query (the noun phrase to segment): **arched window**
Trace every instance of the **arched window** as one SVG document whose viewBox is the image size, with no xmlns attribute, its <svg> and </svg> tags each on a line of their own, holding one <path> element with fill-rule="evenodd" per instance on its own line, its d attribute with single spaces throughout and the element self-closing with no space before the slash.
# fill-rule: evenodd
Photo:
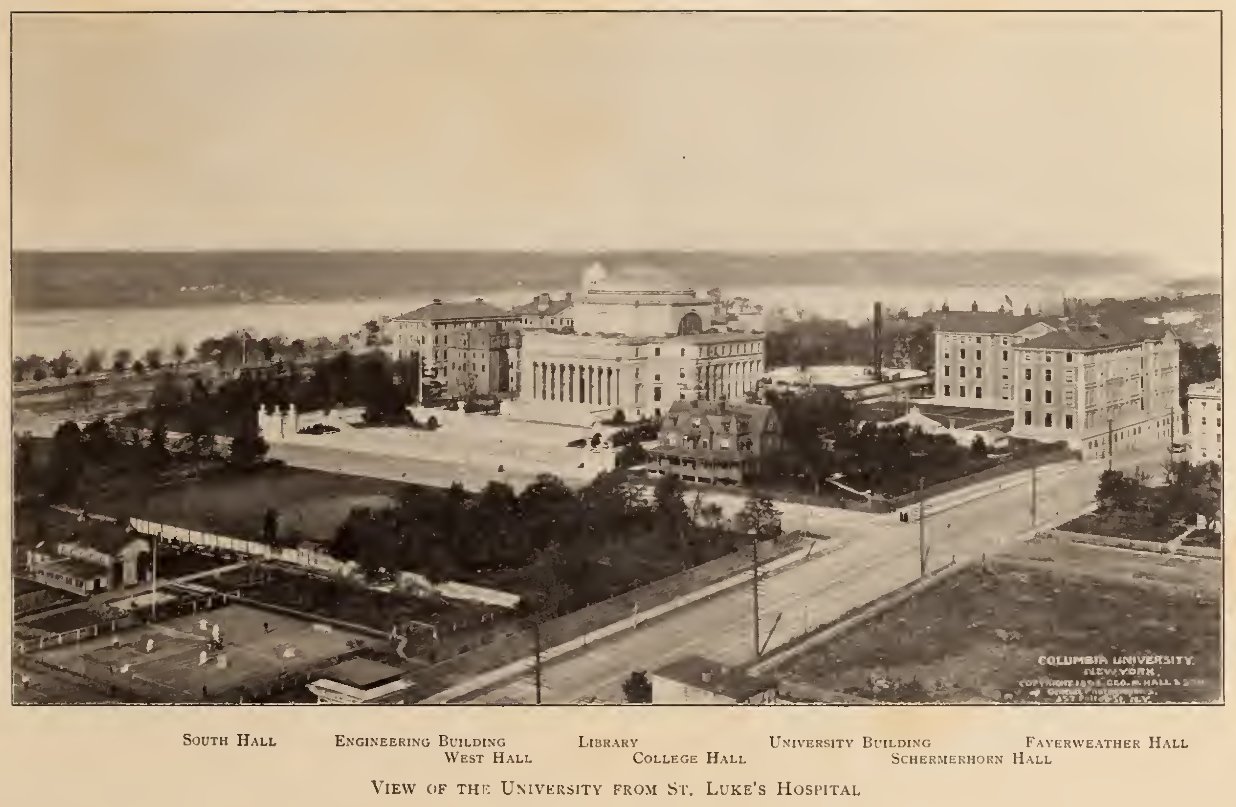
<svg viewBox="0 0 1236 807">
<path fill-rule="evenodd" d="M 679 323 L 677 335 L 681 336 L 688 335 L 699 334 L 703 332 L 703 325 L 702 320 L 699 315 L 694 312 L 689 312 L 682 317 Z"/>
</svg>

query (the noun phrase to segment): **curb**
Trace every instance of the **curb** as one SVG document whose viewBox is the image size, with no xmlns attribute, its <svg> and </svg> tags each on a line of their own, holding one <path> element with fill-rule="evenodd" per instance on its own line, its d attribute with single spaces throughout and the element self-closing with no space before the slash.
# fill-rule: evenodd
<svg viewBox="0 0 1236 807">
<path fill-rule="evenodd" d="M 560 656 L 564 655 L 653 619 L 746 582 L 748 569 L 732 576 L 651 609 L 645 613 L 625 618 L 585 635 L 548 649 L 544 649 L 541 654 L 542 664 Z M 442 704 L 518 676 L 534 667 L 534 659 L 526 658 L 483 673 L 424 699 L 419 704 Z M 767 571 L 781 571 L 795 564 L 808 561 L 807 554 L 813 549 L 810 545 L 770 562 L 761 568 Z"/>
</svg>

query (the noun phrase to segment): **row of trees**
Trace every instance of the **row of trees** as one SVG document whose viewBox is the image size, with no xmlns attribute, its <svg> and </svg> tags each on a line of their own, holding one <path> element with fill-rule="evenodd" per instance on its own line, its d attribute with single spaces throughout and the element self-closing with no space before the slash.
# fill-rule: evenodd
<svg viewBox="0 0 1236 807">
<path fill-rule="evenodd" d="M 870 325 L 854 326 L 844 321 L 814 318 L 784 323 L 780 328 L 770 331 L 766 338 L 767 367 L 787 366 L 803 368 L 816 365 L 869 365 L 873 359 L 872 330 Z M 881 347 L 885 366 L 930 371 L 934 368 L 934 341 L 932 324 L 921 319 L 887 319 L 882 330 Z"/>
<path fill-rule="evenodd" d="M 317 360 L 358 346 L 377 347 L 384 341 L 378 321 L 369 321 L 359 332 L 341 335 L 335 342 L 323 336 L 315 340 L 286 340 L 279 336 L 256 338 L 245 332 L 203 339 L 191 352 L 201 365 L 214 365 L 223 370 L 280 362 Z M 169 352 L 154 346 L 139 354 L 127 348 L 116 349 L 109 357 L 99 350 L 90 350 L 80 361 L 65 351 L 52 360 L 38 355 L 15 358 L 13 364 L 13 381 L 18 382 L 29 380 L 40 381 L 50 377 L 63 379 L 73 375 L 91 375 L 106 371 L 121 373 L 133 372 L 142 375 L 169 367 L 179 367 L 191 354 L 183 343 L 177 343 Z"/>
<path fill-rule="evenodd" d="M 492 482 L 479 494 L 471 494 L 457 485 L 447 490 L 427 489 L 389 509 L 356 508 L 340 527 L 331 553 L 371 570 L 412 570 L 435 580 L 491 578 L 516 571 L 525 596 L 536 600 L 534 611 L 555 615 L 607 598 L 633 587 L 726 554 L 748 539 L 728 528 L 719 509 L 697 496 L 689 502 L 681 482 L 670 476 L 659 481 L 650 502 L 620 474 L 606 474 L 576 493 L 548 474 L 519 494 L 503 483 Z M 752 501 L 741 520 L 744 529 L 765 537 L 780 534 L 780 518 L 770 501 Z"/>
<path fill-rule="evenodd" d="M 383 351 L 375 350 L 358 356 L 347 352 L 319 358 L 304 366 L 295 359 L 245 373 L 212 385 L 200 377 L 189 379 L 170 374 L 160 376 L 151 395 L 150 408 L 138 421 L 147 428 L 159 420 L 177 424 L 178 430 L 196 434 L 208 433 L 234 435 L 244 419 L 259 406 L 285 411 L 294 405 L 298 411 L 324 411 L 347 407 L 363 407 L 367 420 L 376 421 L 399 417 L 416 398 L 418 366 L 415 358 L 393 359 Z"/>
<path fill-rule="evenodd" d="M 970 447 L 960 445 L 950 436 L 928 434 L 906 425 L 882 426 L 869 422 L 858 426 L 854 404 L 840 392 L 818 390 L 806 395 L 782 394 L 769 390 L 765 398 L 778 414 L 782 429 L 781 448 L 762 458 L 756 470 L 757 482 L 774 487 L 793 488 L 820 493 L 828 478 L 839 473 L 847 486 L 892 497 L 911 492 L 923 477 L 928 485 L 994 465 L 981 441 Z"/>
<path fill-rule="evenodd" d="M 1222 488 L 1221 466 L 1213 462 L 1197 465 L 1184 461 L 1176 461 L 1166 464 L 1167 480 L 1164 486 L 1147 486 L 1147 475 L 1137 473 L 1126 475 L 1123 471 L 1111 470 L 1103 472 L 1096 494 L 1096 515 L 1110 526 L 1126 532 L 1149 532 L 1167 538 L 1195 524 L 1199 514 L 1211 525 L 1220 515 Z"/>
<path fill-rule="evenodd" d="M 262 464 L 268 448 L 258 432 L 255 412 L 239 421 L 237 433 L 224 450 L 211 434 L 187 435 L 172 441 L 165 423 L 159 422 L 146 435 L 125 427 L 118 427 L 99 419 L 81 427 L 71 420 L 60 425 L 50 440 L 37 440 L 28 436 L 17 437 L 14 453 L 15 490 L 23 495 L 36 496 L 40 494 L 53 501 L 70 501 L 80 491 L 119 482 L 130 484 L 136 479 L 151 479 L 177 466 L 222 460 L 237 469 L 248 469 Z"/>
</svg>

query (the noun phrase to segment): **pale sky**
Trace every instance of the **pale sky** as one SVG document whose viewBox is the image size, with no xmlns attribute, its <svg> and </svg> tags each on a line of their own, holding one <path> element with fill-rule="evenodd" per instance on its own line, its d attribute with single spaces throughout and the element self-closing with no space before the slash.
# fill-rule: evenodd
<svg viewBox="0 0 1236 807">
<path fill-rule="evenodd" d="M 1219 271 L 1219 16 L 1199 14 L 675 15 L 381 15 L 17 16 L 14 21 L 15 246 L 20 249 L 348 248 L 459 249 L 1063 249 L 1145 253 L 1189 273 Z"/>
</svg>

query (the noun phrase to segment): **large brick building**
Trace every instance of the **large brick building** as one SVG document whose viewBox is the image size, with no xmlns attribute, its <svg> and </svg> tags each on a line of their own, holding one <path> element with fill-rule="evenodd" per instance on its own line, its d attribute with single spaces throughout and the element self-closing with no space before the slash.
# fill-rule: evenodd
<svg viewBox="0 0 1236 807">
<path fill-rule="evenodd" d="M 1189 385 L 1187 395 L 1189 432 L 1187 438 L 1189 461 L 1194 464 L 1204 464 L 1210 462 L 1222 462 L 1223 441 L 1222 418 L 1222 380 Z"/>
<path fill-rule="evenodd" d="M 422 358 L 422 377 L 444 383 L 449 394 L 456 395 L 466 386 L 469 373 L 477 373 L 476 385 L 479 391 L 517 393 L 519 378 L 511 374 L 510 368 L 519 368 L 519 337 L 511 338 L 508 333 L 518 326 L 521 316 L 486 303 L 481 297 L 472 302 L 443 302 L 439 300 L 392 319 L 390 325 L 391 344 L 386 347 L 398 360 L 418 353 Z"/>
<path fill-rule="evenodd" d="M 978 312 L 961 312 L 941 317 L 936 335 L 936 400 L 952 405 L 1011 411 L 1014 418 L 1012 436 L 1047 441 L 1066 441 L 1089 457 L 1107 457 L 1111 454 L 1169 443 L 1174 428 L 1180 430 L 1180 413 L 1177 405 L 1179 381 L 1179 343 L 1169 326 L 1140 323 L 1102 323 L 1093 318 L 1083 322 L 1070 318 Z"/>
</svg>

